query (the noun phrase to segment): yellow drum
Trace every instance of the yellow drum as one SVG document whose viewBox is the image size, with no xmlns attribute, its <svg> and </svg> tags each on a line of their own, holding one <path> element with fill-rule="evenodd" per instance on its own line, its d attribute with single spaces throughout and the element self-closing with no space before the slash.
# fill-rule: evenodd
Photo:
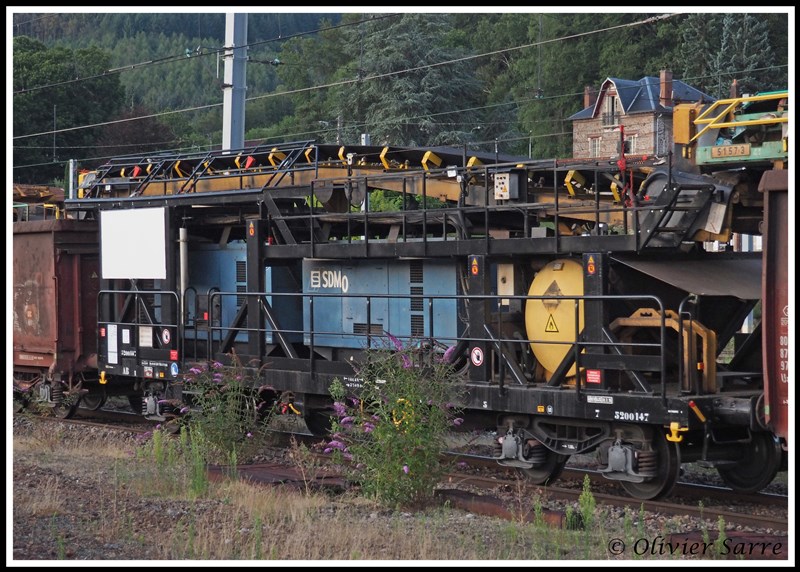
<svg viewBox="0 0 800 572">
<path fill-rule="evenodd" d="M 564 299 L 551 299 L 545 298 L 526 301 L 525 312 L 526 331 L 533 352 L 536 358 L 546 371 L 546 376 L 548 380 L 569 351 L 573 351 L 573 343 L 576 339 L 576 312 L 579 331 L 583 329 L 584 323 L 583 301 Z M 572 259 L 559 259 L 549 263 L 536 274 L 528 292 L 528 296 L 580 296 L 584 294 L 582 264 Z M 574 377 L 575 371 L 574 364 L 567 374 Z"/>
</svg>

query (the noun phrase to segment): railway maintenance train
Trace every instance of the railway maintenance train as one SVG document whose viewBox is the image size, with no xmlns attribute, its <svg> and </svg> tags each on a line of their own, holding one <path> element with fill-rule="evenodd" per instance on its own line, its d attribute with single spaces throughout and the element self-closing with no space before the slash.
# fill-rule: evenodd
<svg viewBox="0 0 800 572">
<path fill-rule="evenodd" d="M 124 395 L 149 419 L 169 419 L 169 404 L 182 399 L 181 373 L 211 359 L 229 365 L 233 354 L 258 372 L 258 383 L 289 399 L 313 432 L 324 432 L 331 415 L 330 383 L 339 378 L 355 392 L 360 382 L 354 366 L 369 348 L 384 347 L 388 335 L 431 352 L 454 346 L 448 354 L 464 383 L 464 427 L 496 430 L 495 459 L 541 484 L 555 480 L 571 455 L 597 452 L 601 473 L 640 500 L 668 495 L 684 463 L 701 461 L 715 466 L 724 482 L 736 491 L 758 491 L 787 464 L 789 407 L 788 188 L 787 92 L 674 107 L 674 150 L 665 158 L 620 155 L 613 159 L 530 160 L 459 149 L 321 145 L 306 141 L 228 151 L 118 158 L 83 176 L 61 219 L 14 223 L 14 393 L 19 403 L 38 400 L 66 418 L 78 404 L 99 408 L 108 395 Z M 738 236 L 758 236 L 762 250 L 709 248 L 713 244 L 730 245 Z M 395 210 L 372 210 L 376 191 L 395 198 Z"/>
</svg>

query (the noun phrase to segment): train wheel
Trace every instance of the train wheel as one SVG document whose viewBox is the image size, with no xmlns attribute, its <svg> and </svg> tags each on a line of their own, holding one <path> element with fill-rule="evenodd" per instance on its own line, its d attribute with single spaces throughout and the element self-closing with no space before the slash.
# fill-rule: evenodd
<svg viewBox="0 0 800 572">
<path fill-rule="evenodd" d="M 98 410 L 105 404 L 106 400 L 106 396 L 101 393 L 90 393 L 85 395 L 81 398 L 80 405 L 82 408 L 94 411 Z"/>
<path fill-rule="evenodd" d="M 537 485 L 545 485 L 550 484 L 557 479 L 562 472 L 569 458 L 569 456 L 556 453 L 548 450 L 546 456 L 545 462 L 534 468 L 521 468 L 520 470 L 527 479 Z"/>
<path fill-rule="evenodd" d="M 751 442 L 742 446 L 745 450 L 744 457 L 737 463 L 717 466 L 717 470 L 725 484 L 735 491 L 743 493 L 752 493 L 761 490 L 773 480 L 781 466 L 783 453 L 779 440 L 770 433 L 765 432 L 753 433 Z"/>
<path fill-rule="evenodd" d="M 326 436 L 330 434 L 331 430 L 332 419 L 329 411 L 323 410 L 314 409 L 310 410 L 306 410 L 303 416 L 303 418 L 309 431 L 315 436 Z"/>
<path fill-rule="evenodd" d="M 130 407 L 136 415 L 141 415 L 143 410 L 143 397 L 140 395 L 129 395 L 127 397 Z"/>
<path fill-rule="evenodd" d="M 74 416 L 80 402 L 80 398 L 65 397 L 62 401 L 55 403 L 52 409 L 54 416 L 61 419 L 68 419 Z"/>
<path fill-rule="evenodd" d="M 677 481 L 680 471 L 680 455 L 677 443 L 666 441 L 666 436 L 659 432 L 653 439 L 653 448 L 657 456 L 657 476 L 643 482 L 637 482 L 621 481 L 621 485 L 632 497 L 642 500 L 652 500 L 667 495 L 672 489 Z"/>
</svg>

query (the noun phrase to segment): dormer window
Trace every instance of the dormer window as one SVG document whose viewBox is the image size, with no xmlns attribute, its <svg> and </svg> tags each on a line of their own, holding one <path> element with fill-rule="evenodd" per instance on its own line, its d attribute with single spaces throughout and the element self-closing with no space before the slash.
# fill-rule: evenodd
<svg viewBox="0 0 800 572">
<path fill-rule="evenodd" d="M 618 111 L 619 107 L 618 103 L 618 99 L 615 92 L 607 92 L 604 101 L 604 110 L 602 120 L 604 126 L 614 126 L 619 124 L 620 118 Z"/>
</svg>

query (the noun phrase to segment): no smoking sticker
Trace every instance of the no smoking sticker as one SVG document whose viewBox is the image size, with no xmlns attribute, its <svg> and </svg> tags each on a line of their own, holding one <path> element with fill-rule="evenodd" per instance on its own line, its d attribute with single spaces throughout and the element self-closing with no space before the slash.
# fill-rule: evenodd
<svg viewBox="0 0 800 572">
<path fill-rule="evenodd" d="M 471 351 L 471 361 L 474 366 L 479 366 L 483 364 L 484 358 L 483 350 L 479 347 L 474 347 Z"/>
</svg>

